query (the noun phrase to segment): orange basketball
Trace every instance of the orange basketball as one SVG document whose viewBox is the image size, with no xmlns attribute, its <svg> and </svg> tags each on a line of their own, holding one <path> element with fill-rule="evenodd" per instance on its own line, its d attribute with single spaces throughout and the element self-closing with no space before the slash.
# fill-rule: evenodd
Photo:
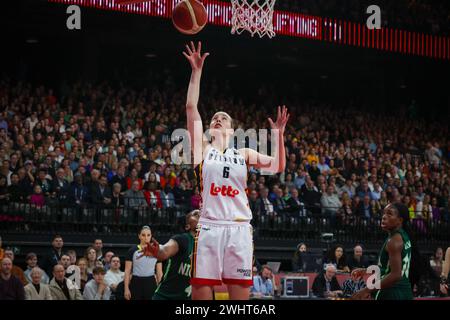
<svg viewBox="0 0 450 320">
<path fill-rule="evenodd" d="M 207 20 L 207 13 L 205 8 L 202 3 L 196 0 L 183 0 L 176 5 L 173 11 L 172 20 L 175 27 L 178 30 L 182 33 L 191 35 L 195 34 L 202 30 L 206 24 Z"/>
</svg>

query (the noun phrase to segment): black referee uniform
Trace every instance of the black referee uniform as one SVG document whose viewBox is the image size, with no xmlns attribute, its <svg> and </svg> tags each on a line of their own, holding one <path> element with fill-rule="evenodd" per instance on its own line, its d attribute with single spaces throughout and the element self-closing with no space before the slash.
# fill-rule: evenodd
<svg viewBox="0 0 450 320">
<path fill-rule="evenodd" d="M 158 260 L 154 257 L 144 256 L 144 252 L 140 245 L 131 247 L 128 253 L 125 261 L 132 261 L 132 266 L 130 286 L 131 300 L 151 300 L 153 295 L 156 288 L 155 267 Z"/>
</svg>

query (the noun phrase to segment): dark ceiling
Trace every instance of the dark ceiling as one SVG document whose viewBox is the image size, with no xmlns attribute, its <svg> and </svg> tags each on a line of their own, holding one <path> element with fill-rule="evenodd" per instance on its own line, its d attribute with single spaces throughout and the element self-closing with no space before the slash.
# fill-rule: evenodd
<svg viewBox="0 0 450 320">
<path fill-rule="evenodd" d="M 178 33 L 173 27 L 170 20 L 165 19 L 82 8 L 82 30 L 70 31 L 66 29 L 66 5 L 48 3 L 43 0 L 18 0 L 8 4 L 2 11 L 0 26 L 3 42 L 0 64 L 2 72 L 10 76 L 36 82 L 48 83 L 55 86 L 64 79 L 73 80 L 77 79 L 98 80 L 109 79 L 118 74 L 130 80 L 145 79 L 145 73 L 155 69 L 168 68 L 179 75 L 184 82 L 189 73 L 189 69 L 181 53 L 186 42 L 192 40 L 203 40 L 205 49 L 211 52 L 206 71 L 210 76 L 244 84 L 250 88 L 261 83 L 291 84 L 315 98 L 348 100 L 358 97 L 385 107 L 409 102 L 414 99 L 433 108 L 449 108 L 449 62 L 394 54 L 367 49 L 347 47 L 311 40 L 278 36 L 271 40 L 232 35 L 228 28 L 208 26 L 196 36 L 190 37 Z"/>
</svg>

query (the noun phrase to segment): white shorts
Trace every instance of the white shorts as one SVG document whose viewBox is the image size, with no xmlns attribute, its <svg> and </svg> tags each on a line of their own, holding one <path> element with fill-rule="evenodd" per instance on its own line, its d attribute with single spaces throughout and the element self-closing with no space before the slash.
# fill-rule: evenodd
<svg viewBox="0 0 450 320">
<path fill-rule="evenodd" d="M 253 250 L 253 228 L 248 222 L 240 223 L 221 224 L 201 219 L 198 223 L 191 266 L 192 267 L 191 282 L 192 285 L 207 285 L 211 286 L 224 284 L 237 284 L 245 286 L 249 286 L 253 285 L 252 278 Z"/>
</svg>

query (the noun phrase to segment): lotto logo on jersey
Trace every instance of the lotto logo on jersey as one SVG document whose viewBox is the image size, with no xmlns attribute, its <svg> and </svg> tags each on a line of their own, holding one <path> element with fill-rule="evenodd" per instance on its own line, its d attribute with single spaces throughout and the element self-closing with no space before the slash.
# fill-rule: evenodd
<svg viewBox="0 0 450 320">
<path fill-rule="evenodd" d="M 234 197 L 240 193 L 239 190 L 235 189 L 232 188 L 234 187 L 224 185 L 222 186 L 217 186 L 213 183 L 212 182 L 210 189 L 210 195 L 215 196 L 221 195 L 225 197 L 227 196 L 230 197 Z"/>
</svg>

